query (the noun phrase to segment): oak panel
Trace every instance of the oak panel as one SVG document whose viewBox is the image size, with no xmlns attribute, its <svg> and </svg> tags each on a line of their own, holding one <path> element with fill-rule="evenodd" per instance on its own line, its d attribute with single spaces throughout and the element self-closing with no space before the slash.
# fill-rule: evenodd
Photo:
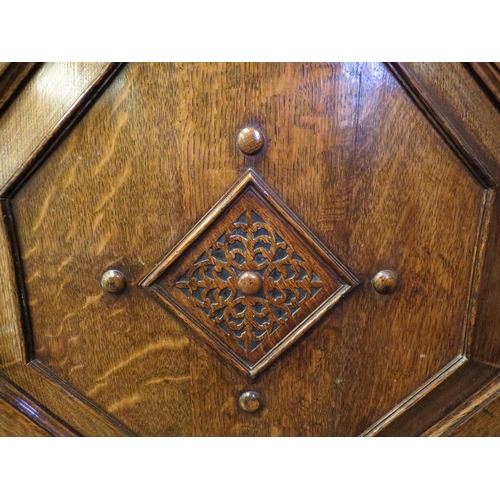
<svg viewBox="0 0 500 500">
<path fill-rule="evenodd" d="M 479 397 L 474 400 L 474 406 L 470 408 L 468 417 L 458 421 L 455 429 L 445 435 L 459 437 L 496 437 L 500 436 L 500 384 L 497 379 L 494 384 L 487 388 Z"/>
<path fill-rule="evenodd" d="M 45 437 L 50 436 L 50 434 L 36 425 L 6 402 L 0 398 L 0 437 Z"/>
<path fill-rule="evenodd" d="M 497 398 L 491 403 L 480 410 L 464 423 L 448 435 L 452 437 L 500 437 L 500 398 Z"/>
<path fill-rule="evenodd" d="M 26 340 L 30 339 L 20 308 L 23 302 L 22 291 L 17 279 L 15 265 L 17 251 L 12 232 L 12 222 L 8 200 L 1 200 L 2 222 L 0 229 L 0 319 L 0 366 L 3 373 L 44 405 L 60 416 L 81 433 L 91 435 L 123 435 L 124 429 L 117 429 L 98 413 L 90 411 L 88 405 L 83 404 L 66 390 L 63 384 L 56 382 L 36 371 L 33 365 L 26 365 Z M 96 68 L 107 68 L 108 65 L 94 64 L 69 64 L 63 65 L 51 65 L 44 78 L 52 78 L 61 77 L 59 84 L 67 87 L 61 89 L 59 106 L 53 105 L 42 117 L 43 105 L 48 105 L 48 99 L 43 98 L 43 86 L 40 86 L 39 74 L 26 86 L 0 120 L 0 135 L 3 134 L 2 155 L 3 159 L 1 171 L 6 178 L 12 174 L 18 175 L 23 168 L 29 164 L 43 146 L 54 137 L 54 133 L 66 119 L 71 116 L 71 108 L 100 78 L 102 73 L 96 72 Z M 82 78 L 64 78 L 64 67 L 70 72 L 76 68 Z M 51 89 L 56 88 L 58 83 L 55 79 L 51 88 L 46 80 L 45 87 Z M 10 403 L 16 406 L 18 399 L 14 398 Z M 20 408 L 24 405 L 22 397 L 19 401 Z M 11 145 L 17 145 L 20 149 L 13 149 Z M 28 158 L 20 158 L 25 152 Z M 68 101 L 63 100 L 64 96 L 68 97 Z"/>
<path fill-rule="evenodd" d="M 75 431 L 52 414 L 51 412 L 41 405 L 29 395 L 0 374 L 0 398 L 11 405 L 15 409 L 23 416 L 27 418 L 37 426 L 41 428 L 49 434 L 53 436 L 62 436 L 66 437 L 79 435 Z"/>
<path fill-rule="evenodd" d="M 1 192 L 5 191 L 7 182 L 18 176 L 40 150 L 73 107 L 77 105 L 85 91 L 108 70 L 109 63 L 45 63 L 37 72 L 34 78 L 30 80 L 19 96 L 0 118 L 0 141 L 2 158 L 6 161 L 0 170 L 0 180 Z"/>
<path fill-rule="evenodd" d="M 405 411 L 401 418 L 391 422 L 376 435 L 380 436 L 393 437 L 418 436 L 427 434 L 430 428 L 440 420 L 456 410 L 462 402 L 473 395 L 479 389 L 493 378 L 497 372 L 496 368 L 472 361 L 463 364 L 431 392 Z"/>
<path fill-rule="evenodd" d="M 447 128 L 459 138 L 463 149 L 470 157 L 478 162 L 479 167 L 483 172 L 485 181 L 489 181 L 489 187 L 499 186 L 500 178 L 500 115 L 495 107 L 490 101 L 487 95 L 482 92 L 474 78 L 462 63 L 400 63 L 401 67 L 423 92 L 429 96 L 435 112 L 442 116 Z"/>
<path fill-rule="evenodd" d="M 467 65 L 471 70 L 480 80 L 490 97 L 498 104 L 500 103 L 500 62 L 494 62 L 486 63 L 484 62 L 472 62 Z"/>
<path fill-rule="evenodd" d="M 464 351 L 475 252 L 485 203 L 485 193 L 382 64 L 133 64 L 126 67 L 61 146 L 14 197 L 13 206 L 26 283 L 36 360 L 136 433 L 152 435 L 358 435 Z M 136 286 L 147 272 L 167 254 L 248 168 L 254 169 L 305 224 L 363 282 L 295 346 L 252 383 L 221 362 L 180 320 L 162 309 Z M 259 126 L 267 140 L 262 151 L 250 158 L 236 148 L 237 133 L 247 125 Z M 395 267 L 402 283 L 394 295 L 382 296 L 371 290 L 370 279 L 378 270 Z M 105 295 L 98 284 L 102 273 L 112 267 L 127 275 L 130 285 L 121 296 Z M 244 415 L 235 405 L 240 393 L 248 389 L 261 391 L 267 404 L 256 415 Z"/>
<path fill-rule="evenodd" d="M 2 108 L 6 105 L 13 96 L 16 91 L 31 74 L 36 67 L 36 63 L 0 63 L 0 112 L 3 112 Z"/>
</svg>

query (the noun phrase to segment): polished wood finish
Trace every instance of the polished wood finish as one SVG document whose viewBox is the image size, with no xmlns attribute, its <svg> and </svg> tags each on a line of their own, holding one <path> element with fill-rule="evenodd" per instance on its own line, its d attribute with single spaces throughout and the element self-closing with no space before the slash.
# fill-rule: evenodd
<svg viewBox="0 0 500 500">
<path fill-rule="evenodd" d="M 261 132 L 257 129 L 253 127 L 247 127 L 240 131 L 237 140 L 238 146 L 242 152 L 246 154 L 251 155 L 255 154 L 261 150 L 264 144 L 264 138 Z"/>
<path fill-rule="evenodd" d="M 118 294 L 123 293 L 127 286 L 127 281 L 125 275 L 119 271 L 115 270 L 108 270 L 102 275 L 101 280 L 101 286 L 103 290 L 107 293 Z"/>
<path fill-rule="evenodd" d="M 27 419 L 33 423 L 25 429 L 31 433 L 25 435 L 49 435 L 62 437 L 77 436 L 78 434 L 72 429 L 62 422 L 49 411 L 25 393 L 2 376 L 0 376 L 0 400 L 10 404 L 14 408 L 18 409 L 9 411 L 5 405 L 0 409 L 0 420 L 7 418 L 12 422 L 19 422 L 21 426 Z M 5 410 L 5 414 L 2 418 L 2 408 Z"/>
<path fill-rule="evenodd" d="M 318 241 L 255 172 L 249 170 L 229 189 L 227 193 L 180 242 L 141 282 L 151 295 L 192 326 L 221 356 L 243 373 L 253 378 L 286 349 L 294 343 L 351 289 L 359 283 L 356 277 L 330 252 Z M 260 280 L 253 280 L 262 288 L 259 294 L 242 294 L 238 280 L 246 272 L 257 273 Z"/>
<path fill-rule="evenodd" d="M 2 221 L 0 232 L 0 319 L 6 334 L 0 336 L 0 370 L 8 380 L 79 435 L 291 435 L 295 436 L 422 435 L 465 407 L 499 375 L 499 337 L 495 327 L 498 305 L 500 212 L 496 192 L 500 177 L 500 117 L 496 106 L 467 65 L 453 64 L 166 64 L 44 64 L 32 75 L 0 117 L 0 141 L 8 145 L 0 173 Z M 310 286 L 315 272 L 324 290 L 284 336 L 242 356 L 247 368 L 239 370 L 234 362 L 238 346 L 215 330 L 215 315 L 222 303 L 197 284 L 211 281 L 202 253 L 238 254 L 217 240 L 226 230 L 253 226 L 253 216 L 239 223 L 238 204 L 271 226 L 293 251 L 281 273 L 294 281 L 299 271 L 293 253 L 305 262 Z M 237 134 L 251 126 L 266 139 L 256 154 L 242 154 Z M 120 294 L 105 293 L 100 284 L 103 272 L 113 269 L 125 275 L 129 286 Z M 370 281 L 381 270 L 396 270 L 399 278 L 392 294 L 379 294 Z M 265 402 L 254 415 L 241 410 L 239 397 L 254 390 Z M 273 290 L 266 275 L 260 275 L 259 289 L 253 296 Z M 235 275 L 229 288 L 236 298 L 239 277 Z M 252 371 L 272 351 L 278 355 Z M 261 268 L 252 265 L 240 271 L 255 274 Z M 164 309 L 149 295 L 153 292 L 168 307 Z M 251 179 L 261 188 L 245 192 Z M 318 318 L 314 311 L 332 297 Z M 272 236 L 261 243 L 280 247 Z M 257 254 L 251 245 L 239 255 Z M 286 336 L 304 324 L 298 336 Z M 206 281 L 195 278 L 197 268 Z M 218 296 L 225 288 L 217 281 Z"/>
<path fill-rule="evenodd" d="M 45 437 L 50 436 L 50 434 L 36 425 L 6 402 L 0 398 L 0 437 Z"/>
<path fill-rule="evenodd" d="M 19 178 L 36 167 L 73 122 L 75 115 L 83 111 L 96 90 L 104 82 L 101 76 L 114 69 L 114 64 L 45 64 L 25 86 L 0 118 L 0 140 L 6 147 L 3 152 L 10 160 L 3 163 L 0 173 L 4 195 L 10 190 L 8 178 Z M 19 387 L 81 434 L 104 436 L 129 434 L 118 422 L 111 423 L 109 416 L 104 414 L 92 404 L 84 403 L 81 398 L 75 398 L 72 390 L 67 383 L 45 375 L 45 370 L 35 362 L 28 364 L 30 347 L 29 337 L 25 336 L 28 318 L 23 314 L 21 305 L 25 299 L 20 277 L 16 271 L 18 253 L 13 234 L 13 224 L 9 201 L 4 198 L 0 203 L 3 224 L 0 229 L 0 320 L 3 329 L 0 338 L 0 370 Z M 48 89 L 53 93 L 60 89 L 56 102 L 52 102 L 41 89 Z"/>
<path fill-rule="evenodd" d="M 496 103 L 500 104 L 500 62 L 483 63 L 471 62 L 469 66 L 471 70 L 481 81 L 486 88 L 489 94 Z"/>
<path fill-rule="evenodd" d="M 261 395 L 255 391 L 248 391 L 243 393 L 240 397 L 238 401 L 240 408 L 244 411 L 248 413 L 253 413 L 261 409 L 263 403 Z"/>
<path fill-rule="evenodd" d="M 500 437 L 500 400 L 498 397 L 489 404 L 480 405 L 477 412 L 467 416 L 468 418 L 461 422 L 461 425 L 455 428 L 447 435 L 453 437 Z"/>
<path fill-rule="evenodd" d="M 500 379 L 498 375 L 488 383 L 484 385 L 456 408 L 447 414 L 438 422 L 433 426 L 426 430 L 423 435 L 428 436 L 497 436 L 500 434 L 500 420 L 497 412 L 500 392 Z"/>
<path fill-rule="evenodd" d="M 397 273 L 393 270 L 384 270 L 378 272 L 372 279 L 372 284 L 374 288 L 378 293 L 382 294 L 386 294 L 391 293 L 396 289 L 398 281 L 398 277 Z"/>
<path fill-rule="evenodd" d="M 388 417 L 366 432 L 365 435 L 392 436 L 416 436 L 423 435 L 432 426 L 449 413 L 454 411 L 463 401 L 470 397 L 480 388 L 491 380 L 496 374 L 495 368 L 473 361 L 467 361 L 462 357 L 457 363 L 430 381 L 429 388 L 421 390 L 420 398 L 414 398 L 395 410 L 395 414 Z"/>
<path fill-rule="evenodd" d="M 484 93 L 478 87 L 477 83 L 464 65 L 457 63 L 394 63 L 390 66 L 398 80 L 403 84 L 413 99 L 455 153 L 485 188 L 496 188 L 500 180 L 500 115 Z"/>
<path fill-rule="evenodd" d="M 37 67 L 36 63 L 0 63 L 0 113 L 2 112 L 4 107 L 12 98 L 21 85 L 29 78 Z"/>
<path fill-rule="evenodd" d="M 1 118 L 0 143 L 5 148 L 3 152 L 9 158 L 9 162 L 3 164 L 0 173 L 0 196 L 5 197 L 11 190 L 13 185 L 17 179 L 27 175 L 43 161 L 73 124 L 91 103 L 96 93 L 120 66 L 114 64 L 100 63 L 45 63 L 28 83 L 22 93 L 5 112 Z"/>
</svg>

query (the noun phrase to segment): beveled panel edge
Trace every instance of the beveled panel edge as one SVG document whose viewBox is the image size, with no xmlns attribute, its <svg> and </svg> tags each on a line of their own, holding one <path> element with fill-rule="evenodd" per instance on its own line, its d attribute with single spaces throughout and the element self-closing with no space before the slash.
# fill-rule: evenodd
<svg viewBox="0 0 500 500">
<path fill-rule="evenodd" d="M 250 370 L 250 377 L 253 379 L 259 373 L 266 368 L 283 352 L 304 334 L 308 330 L 312 328 L 314 324 L 321 320 L 327 312 L 345 296 L 353 287 L 348 284 L 344 284 L 333 294 L 328 298 L 315 310 L 306 318 L 280 343 Z"/>
<path fill-rule="evenodd" d="M 445 378 L 437 381 L 431 389 L 413 403 L 407 407 L 403 413 L 379 430 L 375 435 L 382 437 L 413 437 L 420 436 L 449 413 L 453 411 L 475 392 L 480 389 L 498 375 L 498 369 L 486 364 L 470 360 L 466 360 L 446 374 Z"/>
<path fill-rule="evenodd" d="M 246 187 L 255 173 L 249 169 L 245 174 L 234 183 L 224 195 L 209 211 L 187 234 L 183 236 L 181 240 L 166 256 L 162 258 L 158 264 L 139 281 L 138 285 L 144 288 L 150 287 L 164 272 L 169 266 L 175 262 L 192 243 L 208 229 L 211 225 Z"/>
<path fill-rule="evenodd" d="M 359 279 L 319 240 L 317 236 L 313 234 L 297 215 L 283 203 L 277 193 L 272 190 L 256 173 L 252 171 L 252 181 L 258 189 L 261 194 L 285 220 L 292 220 L 295 227 L 298 231 L 301 237 L 319 253 L 321 257 L 334 262 L 335 266 L 335 270 L 340 276 L 344 280 L 353 288 L 357 286 L 361 283 Z"/>
<path fill-rule="evenodd" d="M 500 373 L 486 384 L 456 408 L 422 434 L 422 437 L 446 437 L 451 433 L 484 408 L 500 395 Z"/>
<path fill-rule="evenodd" d="M 11 198 L 22 185 L 43 163 L 61 143 L 100 96 L 126 63 L 108 63 L 102 72 L 98 73 L 85 89 L 60 118 L 53 128 L 46 132 L 42 141 L 36 145 L 27 158 L 25 158 L 22 164 L 6 181 L 0 188 L 0 198 Z"/>
<path fill-rule="evenodd" d="M 8 200 L 0 200 L 0 214 L 1 218 L 0 227 L 0 323 L 3 327 L 0 339 L 0 371 L 8 366 L 19 363 L 26 363 L 29 356 L 26 341 L 24 337 L 26 331 L 22 303 L 24 299 L 20 295 L 20 277 L 18 273 L 19 268 L 16 253 L 13 249 L 15 243 L 13 239 L 11 214 Z"/>
<path fill-rule="evenodd" d="M 390 62 L 385 64 L 413 101 L 435 129 L 482 187 L 492 189 L 498 187 L 500 182 L 500 168 L 496 163 L 477 143 L 471 135 L 465 131 L 461 125 L 450 117 L 446 115 L 434 96 L 428 90 L 409 66 L 404 63 Z"/>
<path fill-rule="evenodd" d="M 67 383 L 59 384 L 56 376 L 50 378 L 44 366 L 37 366 L 37 361 L 26 364 L 19 363 L 3 370 L 3 376 L 22 390 L 62 421 L 82 435 L 100 437 L 116 437 L 130 435 L 119 428 L 108 418 L 103 417 L 102 411 L 96 411 L 94 406 L 87 405 L 85 399 L 67 387 Z"/>
<path fill-rule="evenodd" d="M 470 391 L 475 391 L 480 389 L 498 369 L 490 363 L 486 363 L 472 355 L 475 338 L 476 319 L 479 300 L 481 299 L 480 290 L 483 266 L 487 248 L 491 243 L 488 237 L 491 218 L 493 211 L 493 203 L 496 197 L 496 190 L 490 189 L 485 189 L 480 213 L 478 214 L 479 220 L 478 230 L 476 234 L 469 281 L 469 288 L 467 298 L 467 308 L 464 314 L 463 329 L 463 352 L 385 415 L 361 434 L 363 436 L 391 435 L 393 428 L 398 430 L 412 427 L 410 420 L 414 418 L 407 412 L 412 409 L 411 413 L 429 413 L 428 401 L 432 398 L 434 391 L 447 389 L 438 388 L 452 376 L 466 380 L 471 372 L 469 393 L 464 395 L 456 405 L 461 405 L 463 400 L 470 395 Z M 474 370 L 482 366 L 487 374 L 485 379 L 480 377 L 476 380 L 472 380 Z M 433 423 L 442 417 L 436 416 Z M 462 376 L 457 372 L 463 372 Z"/>
<path fill-rule="evenodd" d="M 500 368 L 500 330 L 498 326 L 500 318 L 500 289 L 499 285 L 500 275 L 500 199 L 495 192 L 490 201 L 492 207 L 489 211 L 488 232 L 488 238 L 485 244 L 483 270 L 479 285 L 479 296 L 473 334 L 474 339 L 470 347 L 472 359 Z"/>
<path fill-rule="evenodd" d="M 45 408 L 1 374 L 0 375 L 0 397 L 38 426 L 47 432 L 52 436 L 63 437 L 81 436 L 76 431 L 61 421 Z"/>
<path fill-rule="evenodd" d="M 0 73 L 0 115 L 4 110 L 4 108 L 14 96 L 16 91 L 23 85 L 28 78 L 32 76 L 33 72 L 38 68 L 39 63 L 33 62 L 11 62 Z"/>
<path fill-rule="evenodd" d="M 8 247 L 3 250 L 9 253 L 14 271 L 15 283 L 15 289 L 17 292 L 17 300 L 19 309 L 20 325 L 20 340 L 23 344 L 24 348 L 23 353 L 23 363 L 28 364 L 33 358 L 33 341 L 31 333 L 31 327 L 29 315 L 29 310 L 24 282 L 21 257 L 19 249 L 14 221 L 10 201 L 9 199 L 0 199 L 0 212 L 2 215 L 2 222 L 7 239 Z"/>
<path fill-rule="evenodd" d="M 73 387 L 70 383 L 60 377 L 38 360 L 36 359 L 28 363 L 28 367 L 35 370 L 47 379 L 62 389 L 72 397 L 77 400 L 109 425 L 116 431 L 122 435 L 131 437 L 136 435 L 133 432 L 95 403 L 87 398 Z"/>
<path fill-rule="evenodd" d="M 21 261 L 17 249 L 17 241 L 15 224 L 10 209 L 10 200 L 15 193 L 61 143 L 100 96 L 123 66 L 123 63 L 109 63 L 90 83 L 50 130 L 46 134 L 42 142 L 37 145 L 23 163 L 0 189 L 0 206 L 3 224 L 2 230 L 5 234 L 6 244 L 0 250 L 6 253 L 14 268 L 11 273 L 16 282 L 14 288 L 16 292 L 14 299 L 19 317 L 16 321 L 19 325 L 17 333 L 18 339 L 23 345 L 23 355 L 15 359 L 6 359 L 0 369 L 0 377 L 14 388 L 19 382 L 14 374 L 17 367 L 23 367 L 28 373 L 34 369 L 50 384 L 54 385 L 72 399 L 77 400 L 81 408 L 85 408 L 85 412 L 91 412 L 95 420 L 114 430 L 107 435 L 134 435 L 119 422 L 70 387 L 68 383 L 59 379 L 56 375 L 32 358 L 32 338 L 27 304 L 25 298 Z M 48 415 L 53 415 L 25 392 L 26 397 L 22 400 L 39 408 Z M 80 435 L 71 429 L 60 435 Z M 57 436 L 49 429 L 45 429 L 52 434 Z M 23 410 L 14 405 L 19 411 Z M 54 425 L 54 432 L 58 431 Z M 21 388 L 18 392 L 26 390 Z"/>
<path fill-rule="evenodd" d="M 459 355 L 452 360 L 428 380 L 399 403 L 381 418 L 360 434 L 361 437 L 372 437 L 377 435 L 396 420 L 404 416 L 407 410 L 413 406 L 430 393 L 445 380 L 458 370 L 461 367 L 467 363 L 467 359 L 463 356 Z"/>
<path fill-rule="evenodd" d="M 484 191 L 476 239 L 474 247 L 467 300 L 467 308 L 464 321 L 463 330 L 464 347 L 463 352 L 468 359 L 476 360 L 472 354 L 475 340 L 474 332 L 480 296 L 482 273 L 486 256 L 486 251 L 490 243 L 489 234 L 496 195 L 496 190 L 488 189 Z"/>
<path fill-rule="evenodd" d="M 18 388 L 18 380 L 10 375 L 11 368 L 22 365 L 27 369 L 36 369 L 49 383 L 54 384 L 67 395 L 78 401 L 86 410 L 91 412 L 121 435 L 134 435 L 119 422 L 75 391 L 71 387 L 67 382 L 61 380 L 49 370 L 33 358 L 32 346 L 33 346 L 30 321 L 24 285 L 21 262 L 17 248 L 14 225 L 10 210 L 10 199 L 0 199 L 1 228 L 7 239 L 6 244 L 0 247 L 0 252 L 4 253 L 10 261 L 14 295 L 12 299 L 15 303 L 15 310 L 17 318 L 6 317 L 5 321 L 14 322 L 17 326 L 10 336 L 3 336 L 8 344 L 21 345 L 22 354 L 14 356 L 15 349 L 0 353 L 5 358 L 4 363 L 0 365 L 0 396 L 25 415 L 53 435 L 66 435 L 68 434 L 53 434 L 60 431 L 60 426 L 70 429 L 68 425 L 60 423 L 59 427 L 53 424 L 54 429 L 44 427 L 39 421 L 51 420 L 56 418 L 22 388 Z M 28 409 L 30 405 L 41 413 L 38 420 L 33 420 Z M 14 396 L 14 389 L 18 392 L 19 396 Z M 80 435 L 71 429 L 72 435 Z M 5 307 L 1 302 L 0 307 Z M 19 405 L 15 402 L 19 400 Z"/>
<path fill-rule="evenodd" d="M 487 94 L 497 107 L 500 107 L 500 63 L 490 62 L 470 62 L 463 64 L 473 75 L 476 79 L 480 81 L 481 86 L 485 92 Z"/>
</svg>

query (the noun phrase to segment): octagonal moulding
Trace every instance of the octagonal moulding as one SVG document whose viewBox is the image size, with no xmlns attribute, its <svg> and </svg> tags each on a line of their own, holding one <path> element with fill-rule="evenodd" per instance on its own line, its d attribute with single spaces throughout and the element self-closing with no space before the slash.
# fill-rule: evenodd
<svg viewBox="0 0 500 500">
<path fill-rule="evenodd" d="M 177 190 L 168 208 L 157 208 L 170 193 L 168 183 L 156 185 L 156 169 L 145 167 L 156 160 L 146 153 L 158 150 L 149 143 L 140 151 L 129 139 L 151 129 L 155 122 L 130 119 L 106 168 L 94 175 L 99 159 L 94 155 L 115 131 L 115 115 L 107 116 L 108 105 L 93 107 L 88 117 L 73 132 L 73 141 L 61 147 L 33 177 L 23 176 L 13 183 L 6 205 L 13 203 L 12 234 L 19 234 L 19 287 L 26 288 L 29 300 L 21 305 L 26 316 L 25 341 L 33 346 L 29 370 L 41 365 L 54 381 L 84 393 L 97 375 L 105 375 L 113 364 L 128 356 L 131 336 L 114 335 L 105 321 L 109 313 L 126 328 L 137 325 L 133 337 L 138 353 L 143 346 L 157 345 L 158 336 L 172 331 L 177 323 L 135 286 L 142 277 L 145 289 L 193 327 L 188 334 L 211 346 L 242 373 L 253 377 L 284 352 L 357 282 L 342 264 L 325 249 L 252 171 L 248 173 L 188 234 L 160 264 L 143 277 L 194 223 L 183 217 L 172 240 L 164 236 L 179 217 L 181 202 L 207 210 L 215 200 L 198 192 L 209 179 L 198 175 L 196 189 Z M 461 165 L 427 123 L 396 85 L 391 100 L 383 99 L 370 108 L 365 91 L 358 94 L 359 110 L 373 109 L 379 127 L 371 127 L 372 114 L 361 114 L 359 155 L 349 149 L 349 161 L 318 163 L 330 150 L 312 150 L 304 160 L 301 148 L 289 147 L 288 156 L 301 165 L 316 165 L 319 173 L 302 194 L 294 185 L 297 172 L 284 177 L 267 158 L 252 163 L 290 204 L 303 195 L 314 197 L 317 185 L 337 189 L 330 195 L 322 191 L 321 208 L 331 208 L 330 200 L 347 208 L 322 222 L 316 221 L 315 203 L 303 204 L 300 214 L 333 251 L 349 248 L 349 257 L 342 257 L 365 281 L 377 271 L 392 266 L 401 272 L 402 283 L 396 295 L 384 298 L 366 287 L 357 297 L 349 296 L 345 311 L 351 320 L 342 324 L 343 335 L 329 336 L 323 325 L 290 356 L 290 380 L 295 384 L 299 377 L 332 402 L 338 388 L 322 384 L 298 353 L 315 349 L 315 342 L 325 349 L 328 374 L 351 364 L 362 369 L 345 378 L 338 389 L 353 395 L 352 404 L 345 405 L 335 433 L 359 432 L 368 419 L 382 418 L 371 427 L 376 432 L 394 416 L 403 414 L 395 410 L 427 393 L 463 361 L 464 340 L 469 339 L 476 292 L 473 285 L 480 278 L 480 253 L 473 244 L 483 241 L 487 226 L 476 221 L 487 220 L 489 203 L 471 177 L 462 175 Z M 135 367 L 129 365 L 121 372 L 113 371 L 121 386 L 90 395 L 93 401 L 136 430 L 147 432 L 141 426 L 159 396 L 141 391 L 143 398 L 137 418 L 109 408 L 114 397 L 127 397 L 126 390 L 141 384 Z M 118 256 L 131 285 L 122 297 L 101 294 L 100 276 Z M 148 199 L 147 209 L 151 216 L 147 245 L 133 231 L 147 220 L 142 210 L 126 210 L 134 198 Z M 350 129 L 332 129 L 325 144 L 350 145 Z M 141 371 L 157 378 L 158 360 L 142 360 Z M 133 92 L 122 101 L 122 108 L 140 109 L 140 103 L 127 99 L 144 93 Z M 95 209 L 106 199 L 107 207 L 92 220 L 81 207 Z M 365 394 L 356 394 L 366 373 L 375 375 Z M 78 238 L 67 238 L 68 228 L 57 219 L 74 221 Z M 171 366 L 167 351 L 155 352 L 165 370 Z M 140 70 L 136 74 L 151 92 L 151 74 Z M 367 408 L 367 394 L 376 394 L 381 408 Z M 109 182 L 116 180 L 123 184 L 107 199 Z M 388 325 L 383 305 L 389 301 L 394 324 Z M 232 156 L 222 159 L 226 169 L 238 165 Z M 164 404 L 162 423 L 167 421 L 173 405 Z M 245 309 L 239 312 L 227 308 L 236 299 Z M 78 277 L 78 287 L 67 281 L 69 270 Z M 385 97 L 392 78 L 377 87 Z M 115 226 L 116 214 L 126 214 L 125 223 Z M 46 252 L 48 240 L 58 243 L 51 255 Z M 435 226 L 450 230 L 434 239 Z M 187 394 L 182 402 L 189 409 L 195 402 Z M 61 300 L 52 308 L 51 300 L 61 290 Z M 82 360 L 95 370 L 78 370 Z M 379 231 L 379 220 L 388 221 L 385 232 Z M 53 186 L 64 187 L 64 196 L 58 196 Z M 49 207 L 43 220 L 37 217 L 43 207 Z M 407 373 L 397 384 L 393 373 Z M 362 313 L 363 329 L 354 320 Z M 105 122 L 102 137 L 94 133 Z M 406 134 L 408 119 L 412 124 L 412 134 Z M 356 195 L 343 202 L 345 191 Z M 262 296 L 271 310 L 267 318 Z M 322 102 L 333 95 L 325 90 Z M 200 352 L 190 346 L 189 356 Z M 194 171 L 205 166 L 193 162 Z M 66 182 L 76 172 L 75 182 Z M 43 280 L 36 275 L 43 268 Z"/>
</svg>

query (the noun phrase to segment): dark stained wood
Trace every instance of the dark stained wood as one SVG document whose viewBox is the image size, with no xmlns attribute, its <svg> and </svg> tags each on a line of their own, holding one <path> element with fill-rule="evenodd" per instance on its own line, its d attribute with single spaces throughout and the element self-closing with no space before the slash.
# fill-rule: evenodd
<svg viewBox="0 0 500 500">
<path fill-rule="evenodd" d="M 462 412 L 452 415 L 453 418 L 447 419 L 446 425 L 439 429 L 435 429 L 435 435 L 439 435 L 457 437 L 500 437 L 500 385 L 498 379 L 483 390 L 478 395 L 474 400 L 469 402 L 468 408 L 464 408 Z"/>
<path fill-rule="evenodd" d="M 5 372 L 64 420 L 68 413 L 77 432 L 89 433 L 81 419 L 88 418 L 96 428 L 148 435 L 358 435 L 381 421 L 387 430 L 395 408 L 407 410 L 459 371 L 474 321 L 478 278 L 492 197 L 489 189 L 497 183 L 494 131 L 481 142 L 467 124 L 458 135 L 429 119 L 384 65 L 373 64 L 131 64 L 119 73 L 63 142 L 50 148 L 51 157 L 32 155 L 33 145 L 9 153 L 13 160 L 1 175 L 12 205 L 27 294 L 34 362 L 27 367 L 18 362 Z M 256 172 L 314 236 L 362 282 L 252 382 L 221 360 L 175 315 L 161 309 L 137 284 L 168 254 L 249 168 Z M 239 131 L 253 125 L 266 137 L 263 149 L 253 156 L 243 155 L 236 143 Z M 394 269 L 399 275 L 398 287 L 389 296 L 376 293 L 369 280 L 381 269 Z M 121 296 L 103 293 L 100 278 L 107 269 L 118 269 L 130 283 Z M 259 391 L 266 404 L 254 414 L 242 412 L 237 405 L 242 392 Z M 48 389 L 39 387 L 42 381 L 55 392 L 57 387 L 71 394 L 80 411 L 65 411 L 54 395 L 48 405 Z M 26 100 L 13 101 L 6 114 L 12 118 Z M 35 157 L 19 178 L 18 172 L 29 155 Z M 485 106 L 469 118 L 490 116 Z M 470 370 L 462 387 L 474 380 L 474 369 Z M 14 137 L 11 120 L 5 137 Z"/>
<path fill-rule="evenodd" d="M 0 78 L 9 66 L 12 63 L 8 62 L 0 62 Z"/>
<path fill-rule="evenodd" d="M 500 322 L 500 246 L 500 199 L 496 191 L 492 203 L 491 214 L 488 223 L 488 239 L 485 243 L 484 268 L 481 278 L 477 317 L 474 334 L 474 342 L 471 348 L 472 357 L 479 361 L 500 367 L 500 332 L 498 326 Z"/>
<path fill-rule="evenodd" d="M 1 222 L 0 227 L 0 304 L 0 323 L 2 327 L 2 335 L 0 335 L 0 366 L 4 369 L 13 365 L 26 363 L 27 359 L 26 345 L 23 324 L 25 318 L 23 312 L 21 291 L 18 287 L 21 280 L 16 273 L 15 265 L 18 261 L 18 257 L 14 252 L 12 228 L 13 224 L 8 200 L 1 200 L 0 205 Z"/>
<path fill-rule="evenodd" d="M 441 436 L 493 436 L 498 435 L 500 429 L 497 411 L 500 392 L 500 376 L 498 375 L 486 384 L 462 403 L 454 410 L 445 415 L 441 420 L 427 430 L 423 435 L 432 437 Z"/>
<path fill-rule="evenodd" d="M 489 94 L 496 103 L 500 105 L 500 63 L 496 62 L 484 63 L 472 62 L 467 65 L 471 70 L 481 81 L 486 88 Z"/>
<path fill-rule="evenodd" d="M 382 437 L 386 436 L 420 436 L 448 413 L 456 409 L 462 402 L 473 394 L 482 386 L 490 381 L 498 371 L 493 368 L 473 361 L 469 361 L 461 366 L 447 377 L 442 380 L 433 391 L 429 391 L 426 395 L 415 403 L 407 406 L 402 414 L 390 421 L 385 425 L 380 425 L 380 429 L 377 435 Z"/>
<path fill-rule="evenodd" d="M 499 257 L 500 241 L 500 201 L 496 192 L 491 197 L 491 208 L 488 222 L 488 238 L 484 245 L 484 270 L 480 286 L 480 297 L 474 345 L 472 347 L 472 356 L 476 359 L 500 367 L 500 333 L 497 326 L 500 320 L 499 310 L 500 296 L 500 261 Z M 488 89 L 489 93 L 493 100 L 500 101 L 500 63 L 470 63 L 469 66 L 472 71 Z M 495 123 L 490 126 L 495 130 Z"/>
</svg>

